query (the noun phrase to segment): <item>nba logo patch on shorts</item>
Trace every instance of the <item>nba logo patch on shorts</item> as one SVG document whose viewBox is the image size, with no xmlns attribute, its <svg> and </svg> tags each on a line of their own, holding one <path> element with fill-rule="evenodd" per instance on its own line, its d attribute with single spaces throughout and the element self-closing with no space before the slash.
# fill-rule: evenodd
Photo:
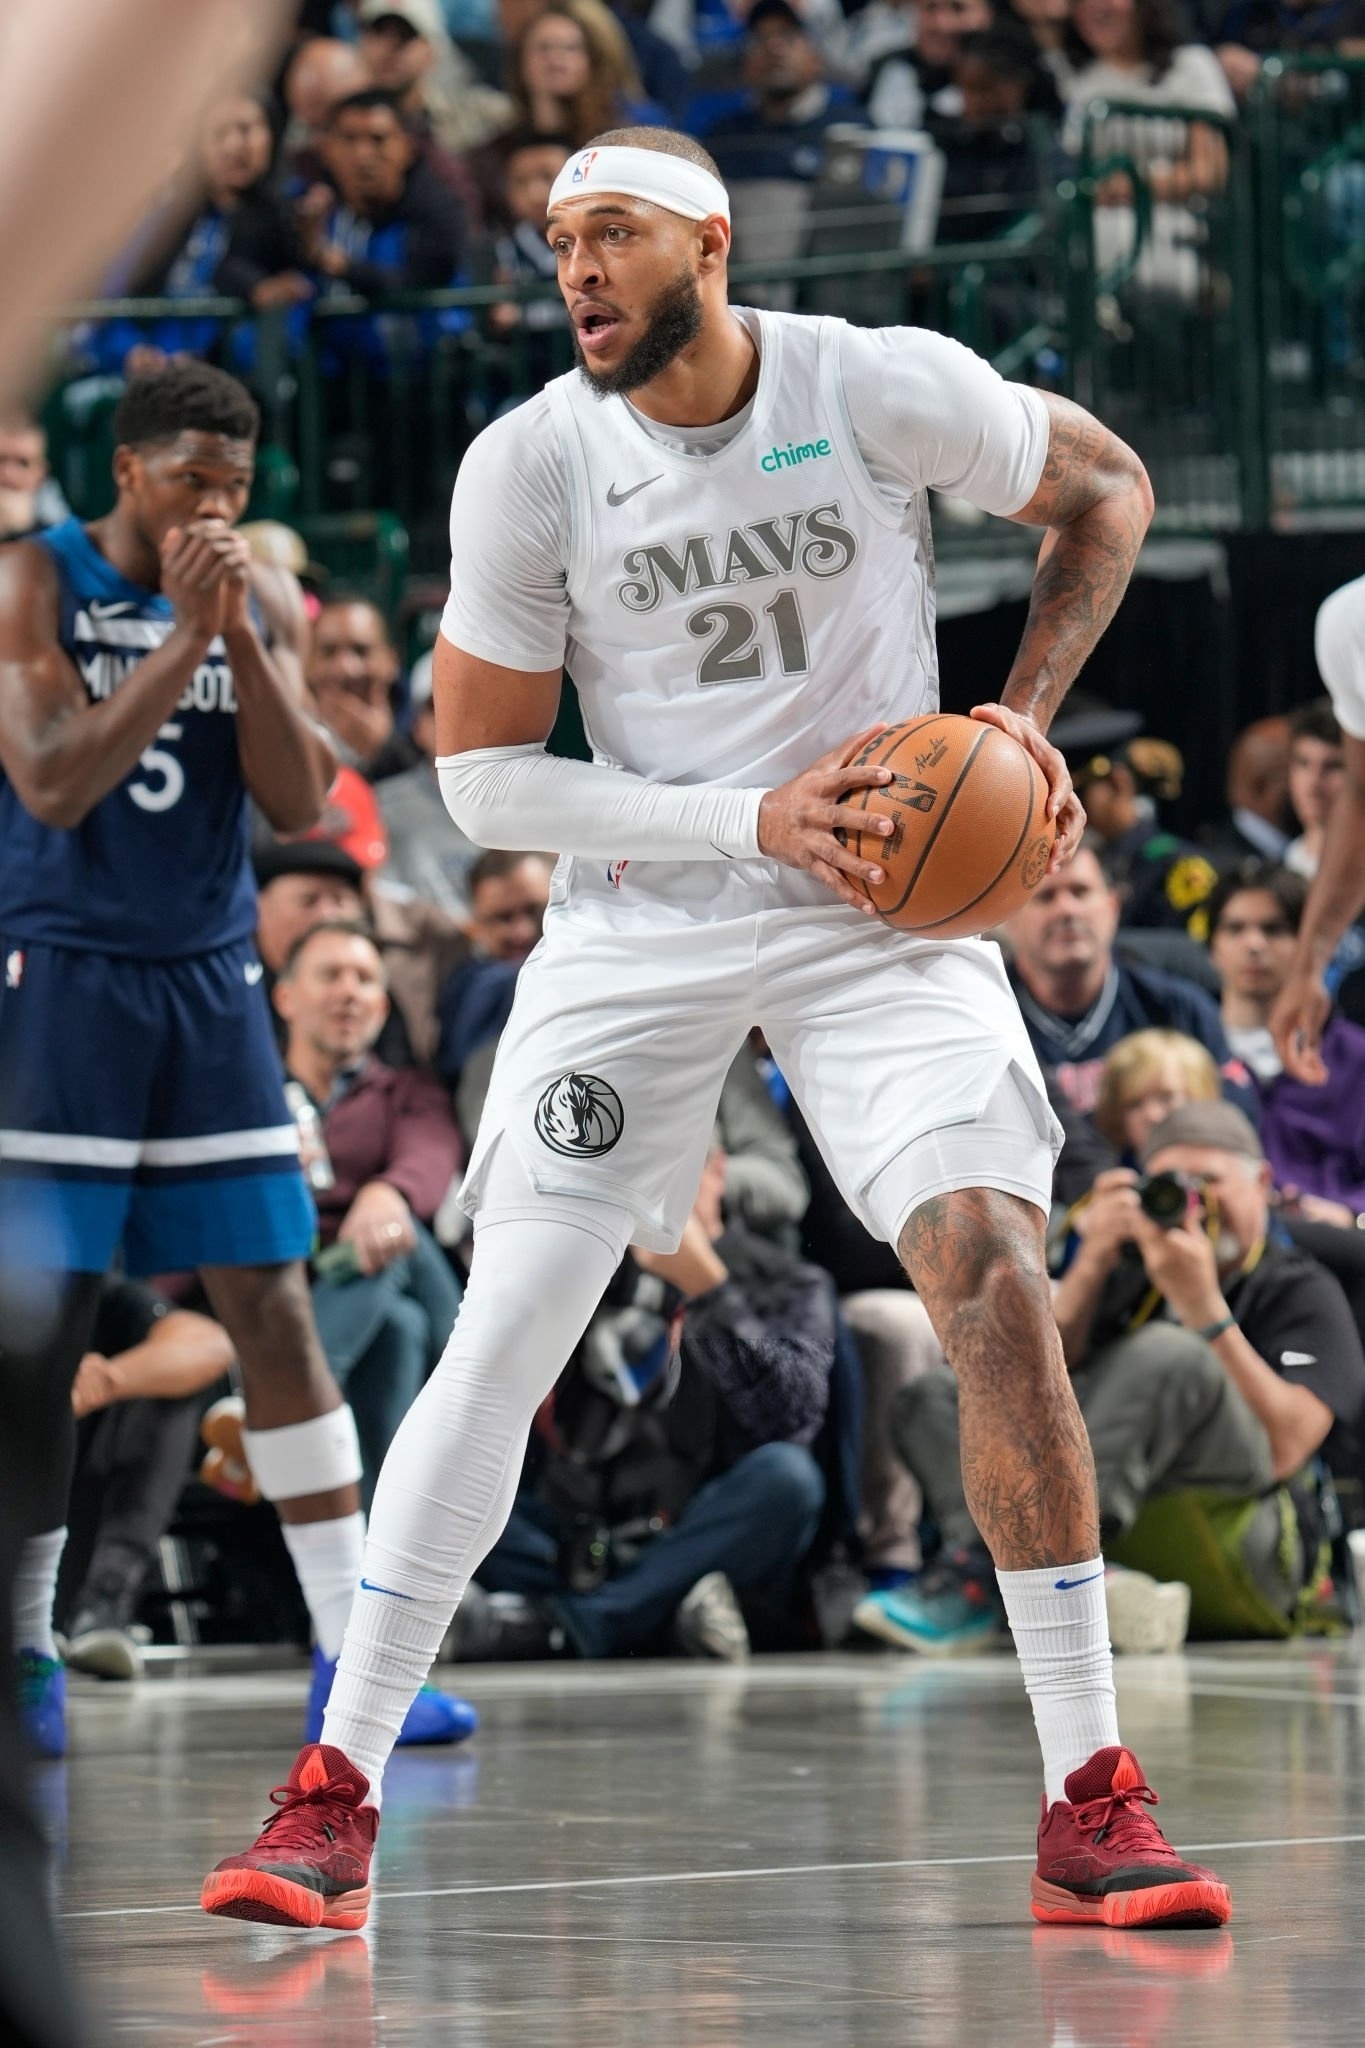
<svg viewBox="0 0 1365 2048">
<path fill-rule="evenodd" d="M 5 961 L 5 988 L 16 991 L 22 985 L 25 965 L 25 954 L 22 949 L 14 948 L 7 953 Z"/>
<path fill-rule="evenodd" d="M 618 891 L 621 889 L 624 874 L 629 864 L 629 859 L 622 859 L 610 863 L 606 870 L 606 876 L 611 886 Z"/>
</svg>

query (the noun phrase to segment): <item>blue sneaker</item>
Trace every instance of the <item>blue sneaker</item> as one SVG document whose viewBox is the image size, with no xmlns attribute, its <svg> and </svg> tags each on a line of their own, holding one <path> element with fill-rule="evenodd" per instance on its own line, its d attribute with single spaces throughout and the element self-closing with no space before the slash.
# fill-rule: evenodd
<svg viewBox="0 0 1365 2048">
<path fill-rule="evenodd" d="M 478 1712 L 470 1702 L 448 1695 L 431 1686 L 423 1686 L 410 1708 L 397 1739 L 397 1746 L 454 1744 L 470 1738 L 478 1728 Z M 313 1651 L 313 1676 L 307 1705 L 303 1744 L 320 1743 L 323 1720 L 338 1662 L 325 1658 L 316 1646 Z"/>
<path fill-rule="evenodd" d="M 65 1716 L 66 1694 L 66 1673 L 62 1663 L 33 1649 L 21 1649 L 16 1654 L 16 1684 L 21 1722 L 31 1755 L 44 1759 L 59 1758 L 65 1755 L 67 1747 Z"/>
<path fill-rule="evenodd" d="M 857 1627 L 899 1648 L 930 1656 L 943 1657 L 973 1653 L 994 1641 L 1001 1629 L 1000 1617 L 993 1591 L 976 1579 L 965 1579 L 950 1570 L 927 1574 L 921 1581 L 901 1589 L 871 1592 L 855 1607 L 852 1618 Z"/>
</svg>

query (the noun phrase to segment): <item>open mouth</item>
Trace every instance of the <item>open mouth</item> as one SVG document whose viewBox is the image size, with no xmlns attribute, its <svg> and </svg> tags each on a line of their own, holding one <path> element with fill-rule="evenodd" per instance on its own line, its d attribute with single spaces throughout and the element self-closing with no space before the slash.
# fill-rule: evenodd
<svg viewBox="0 0 1365 2048">
<path fill-rule="evenodd" d="M 591 308 L 576 312 L 574 319 L 579 345 L 588 354 L 602 349 L 619 330 L 622 324 L 620 317 L 604 309 Z"/>
</svg>

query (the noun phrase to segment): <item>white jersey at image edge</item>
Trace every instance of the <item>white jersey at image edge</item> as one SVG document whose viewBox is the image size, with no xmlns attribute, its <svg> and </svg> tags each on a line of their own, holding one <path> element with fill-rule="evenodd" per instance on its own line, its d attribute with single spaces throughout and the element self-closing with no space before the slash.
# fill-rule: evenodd
<svg viewBox="0 0 1365 2048">
<path fill-rule="evenodd" d="M 655 781 L 775 786 L 863 727 L 936 710 L 933 557 L 926 492 L 933 486 L 1002 516 L 1018 512 L 1036 492 L 1047 453 L 1048 415 L 1039 394 L 1005 380 L 963 346 L 917 328 L 861 330 L 834 319 L 738 309 L 760 346 L 758 391 L 731 435 L 718 426 L 711 454 L 691 452 L 620 397 L 598 398 L 577 370 L 483 432 L 465 455 L 451 506 L 452 587 L 441 630 L 457 648 L 500 665 L 537 673 L 568 665 L 596 759 Z M 1004 677 L 983 681 L 982 696 L 995 696 Z"/>
</svg>

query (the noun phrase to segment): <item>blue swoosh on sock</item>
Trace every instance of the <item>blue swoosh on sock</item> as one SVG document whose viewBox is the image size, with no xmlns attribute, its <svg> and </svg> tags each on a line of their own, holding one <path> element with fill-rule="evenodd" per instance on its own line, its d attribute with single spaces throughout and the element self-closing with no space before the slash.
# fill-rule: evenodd
<svg viewBox="0 0 1365 2048">
<path fill-rule="evenodd" d="M 414 1597 L 375 1584 L 362 1577 L 359 1583 L 361 1589 L 385 1595 L 403 1600 L 410 1600 Z"/>
<path fill-rule="evenodd" d="M 1070 1580 L 1063 1578 L 1055 1581 L 1055 1590 L 1071 1590 L 1101 1578 L 1105 1575 L 1102 1571 L 1079 1580 Z M 373 1590 L 384 1590 L 377 1588 Z"/>
</svg>

